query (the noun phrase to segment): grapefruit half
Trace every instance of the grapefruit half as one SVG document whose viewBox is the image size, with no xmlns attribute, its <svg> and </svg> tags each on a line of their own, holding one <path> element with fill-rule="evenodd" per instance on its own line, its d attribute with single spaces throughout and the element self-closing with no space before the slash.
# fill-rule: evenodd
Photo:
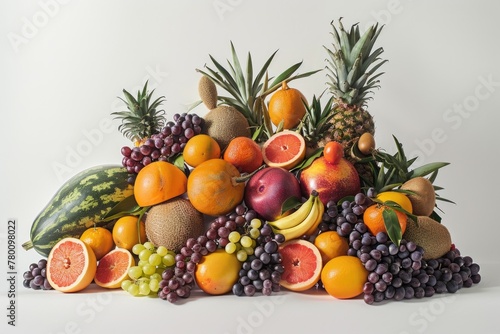
<svg viewBox="0 0 500 334">
<path fill-rule="evenodd" d="M 305 158 L 306 152 L 306 147 L 304 137 L 296 132 L 289 130 L 284 130 L 273 135 L 262 145 L 262 153 L 264 162 L 271 167 L 280 167 L 289 170 L 298 165 Z"/>
<path fill-rule="evenodd" d="M 106 288 L 113 289 L 121 287 L 121 283 L 128 278 L 128 272 L 129 268 L 135 265 L 135 261 L 131 253 L 127 249 L 121 248 L 116 248 L 109 252 L 99 261 L 94 279 L 95 283 L 100 286 Z"/>
<path fill-rule="evenodd" d="M 76 292 L 82 290 L 91 284 L 97 269 L 97 262 L 96 257 L 91 247 L 79 239 L 71 237 L 67 237 L 60 240 L 50 251 L 47 261 L 47 278 L 51 286 L 56 290 L 63 292 Z"/>
<path fill-rule="evenodd" d="M 320 279 L 322 267 L 322 257 L 317 247 L 312 243 L 308 241 L 300 239 L 294 239 L 285 242 L 279 246 L 279 251 L 282 257 L 282 263 L 284 267 L 284 271 L 282 274 L 280 284 L 287 289 L 293 291 L 304 291 L 313 287 Z"/>
</svg>

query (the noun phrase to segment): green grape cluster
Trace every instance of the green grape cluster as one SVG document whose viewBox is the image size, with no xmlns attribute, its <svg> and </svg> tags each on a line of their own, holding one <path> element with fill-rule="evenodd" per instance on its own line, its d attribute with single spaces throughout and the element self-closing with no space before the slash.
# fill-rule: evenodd
<svg viewBox="0 0 500 334">
<path fill-rule="evenodd" d="M 249 223 L 245 225 L 244 231 L 237 229 L 229 233 L 228 238 L 227 236 L 229 242 L 225 245 L 225 251 L 231 254 L 236 253 L 236 256 L 240 262 L 245 262 L 249 256 L 254 254 L 254 251 L 257 244 L 257 240 L 261 234 L 262 221 L 258 218 L 252 218 Z"/>
<path fill-rule="evenodd" d="M 130 267 L 128 273 L 129 279 L 123 281 L 121 285 L 122 289 L 134 296 L 154 296 L 156 297 L 160 288 L 159 284 L 162 278 L 162 272 L 167 268 L 169 268 L 175 265 L 175 253 L 162 246 L 156 247 L 152 243 L 147 241 L 143 244 L 137 244 L 133 246 L 132 253 L 138 257 L 137 265 Z"/>
</svg>

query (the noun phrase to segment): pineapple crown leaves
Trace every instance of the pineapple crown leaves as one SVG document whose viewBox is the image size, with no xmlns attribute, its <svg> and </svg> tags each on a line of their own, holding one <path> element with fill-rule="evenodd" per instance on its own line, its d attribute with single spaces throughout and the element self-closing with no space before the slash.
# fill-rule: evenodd
<svg viewBox="0 0 500 334">
<path fill-rule="evenodd" d="M 367 187 L 374 187 L 377 192 L 381 192 L 391 190 L 406 191 L 396 189 L 409 180 L 416 177 L 424 177 L 428 176 L 429 181 L 434 184 L 436 178 L 439 170 L 450 164 L 445 162 L 432 162 L 412 169 L 410 168 L 417 158 L 408 159 L 404 151 L 403 146 L 393 134 L 393 136 L 396 146 L 397 152 L 392 155 L 381 150 L 376 150 L 370 160 L 367 162 L 372 170 L 373 180 L 361 178 Z M 437 195 L 435 199 L 451 203 L 455 203 Z M 433 184 L 435 191 L 445 189 Z"/>
<path fill-rule="evenodd" d="M 159 132 L 164 124 L 164 119 L 165 111 L 156 109 L 166 100 L 164 96 L 158 97 L 156 100 L 152 101 L 152 97 L 154 90 L 148 92 L 148 84 L 147 80 L 143 88 L 137 92 L 137 97 L 135 97 L 126 90 L 123 89 L 124 98 L 119 97 L 126 105 L 128 110 L 124 111 L 114 112 L 111 114 L 116 116 L 115 119 L 119 119 L 123 122 L 119 125 L 118 129 L 125 137 L 133 141 L 148 137 Z"/>
<path fill-rule="evenodd" d="M 299 132 L 303 135 L 306 140 L 312 144 L 322 138 L 324 134 L 329 128 L 331 126 L 330 121 L 335 114 L 332 111 L 334 100 L 333 95 L 329 98 L 324 106 L 322 106 L 321 100 L 323 96 L 324 92 L 318 97 L 314 94 L 310 105 L 304 102 L 306 108 L 306 112 L 298 127 Z"/>
<path fill-rule="evenodd" d="M 243 70 L 233 43 L 230 42 L 232 59 L 227 61 L 228 65 L 227 69 L 211 55 L 209 56 L 215 68 L 205 65 L 205 70 L 197 69 L 197 71 L 207 76 L 217 85 L 224 89 L 231 96 L 217 96 L 222 103 L 233 106 L 245 116 L 250 124 L 253 128 L 265 127 L 268 133 L 271 129 L 271 123 L 265 118 L 268 118 L 267 111 L 265 107 L 265 98 L 270 94 L 280 88 L 283 81 L 289 82 L 296 79 L 307 77 L 321 70 L 312 71 L 300 74 L 294 74 L 302 64 L 302 61 L 292 65 L 276 77 L 268 78 L 268 70 L 278 50 L 274 51 L 254 77 L 254 67 L 250 51 L 248 53 L 245 73 Z"/>
<path fill-rule="evenodd" d="M 328 83 L 330 90 L 334 95 L 348 104 L 354 104 L 362 106 L 371 98 L 367 96 L 373 89 L 380 87 L 378 79 L 384 72 L 375 73 L 388 60 L 383 60 L 379 57 L 383 52 L 383 48 L 378 48 L 372 52 L 372 49 L 384 26 L 379 27 L 378 23 L 368 28 L 361 36 L 358 24 L 352 25 L 348 33 L 344 28 L 340 17 L 339 22 L 339 29 L 336 28 L 333 21 L 331 23 L 333 30 L 331 34 L 333 38 L 332 49 L 324 47 L 329 57 L 327 60 L 327 66 L 329 82 Z"/>
</svg>

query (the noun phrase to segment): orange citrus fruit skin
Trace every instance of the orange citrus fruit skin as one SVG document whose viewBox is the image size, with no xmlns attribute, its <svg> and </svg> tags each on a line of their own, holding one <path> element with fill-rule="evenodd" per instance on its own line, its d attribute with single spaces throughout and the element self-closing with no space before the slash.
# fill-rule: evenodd
<svg viewBox="0 0 500 334">
<path fill-rule="evenodd" d="M 336 298 L 343 299 L 348 299 L 356 297 L 363 292 L 363 286 L 367 280 L 368 276 L 368 272 L 364 267 L 360 259 L 354 256 L 345 255 L 336 257 L 326 263 L 321 272 L 321 280 L 328 294 Z"/>
<path fill-rule="evenodd" d="M 47 278 L 51 286 L 56 290 L 67 293 L 76 292 L 83 290 L 91 284 L 95 275 L 97 267 L 97 260 L 91 247 L 79 239 L 71 237 L 67 237 L 59 241 L 52 249 L 47 259 Z"/>
<path fill-rule="evenodd" d="M 235 254 L 229 254 L 223 249 L 217 249 L 216 251 L 204 256 L 201 261 L 197 265 L 195 271 L 195 281 L 202 291 L 211 295 L 219 295 L 227 293 L 232 290 L 232 288 L 239 278 L 239 274 L 242 264 L 237 258 Z"/>
<path fill-rule="evenodd" d="M 322 259 L 320 252 L 314 244 L 308 241 L 300 239 L 292 239 L 280 245 L 279 251 L 283 259 L 282 264 L 284 267 L 284 271 L 281 278 L 280 284 L 284 287 L 289 290 L 298 292 L 307 290 L 313 287 L 320 279 L 322 264 L 323 266 Z"/>
<path fill-rule="evenodd" d="M 189 139 L 186 144 L 183 150 L 183 157 L 185 162 L 189 165 L 193 167 L 197 166 L 203 162 L 210 159 L 219 158 L 221 154 L 221 150 L 219 145 L 216 140 L 208 135 L 204 134 L 198 134 Z"/>
<path fill-rule="evenodd" d="M 377 204 L 373 204 L 367 208 L 363 214 L 363 221 L 367 227 L 370 232 L 375 236 L 380 232 L 387 232 L 384 221 L 383 216 L 383 210 L 393 210 L 396 214 L 401 228 L 402 234 L 405 232 L 408 218 L 406 214 L 400 211 L 396 210 L 384 205 Z"/>
<path fill-rule="evenodd" d="M 268 109 L 269 116 L 273 124 L 277 127 L 283 120 L 283 129 L 291 129 L 297 126 L 306 113 L 306 109 L 305 104 L 307 104 L 306 98 L 304 96 L 300 91 L 294 88 L 289 88 L 285 81 L 284 83 L 283 81 L 282 88 L 273 94 L 270 99 Z"/>
<path fill-rule="evenodd" d="M 273 135 L 263 144 L 262 148 L 263 160 L 270 167 L 280 167 L 289 170 L 298 165 L 305 158 L 306 152 L 306 147 L 304 137 L 296 132 L 288 130 L 284 130 Z"/>
<path fill-rule="evenodd" d="M 187 187 L 187 195 L 193 206 L 202 213 L 211 216 L 215 216 L 227 214 L 243 201 L 245 182 L 235 182 L 241 175 L 235 166 L 228 162 L 222 159 L 211 159 L 194 168 L 189 175 Z"/>
<path fill-rule="evenodd" d="M 263 163 L 263 157 L 260 146 L 256 142 L 250 138 L 246 137 L 236 137 L 230 141 L 224 152 L 223 159 L 229 162 L 235 166 L 241 173 L 251 173 L 260 167 Z"/>
<path fill-rule="evenodd" d="M 376 198 L 381 201 L 384 202 L 388 201 L 392 201 L 398 204 L 405 210 L 410 213 L 414 212 L 413 211 L 412 204 L 410 200 L 406 194 L 400 192 L 394 191 L 386 191 L 378 194 Z"/>
<path fill-rule="evenodd" d="M 321 233 L 315 238 L 314 243 L 320 252 L 322 257 L 323 263 L 326 264 L 330 260 L 338 256 L 347 255 L 349 247 L 348 240 L 344 237 L 340 236 L 337 232 L 333 231 L 327 231 Z"/>
<path fill-rule="evenodd" d="M 116 248 L 107 254 L 99 261 L 94 279 L 95 283 L 99 286 L 110 289 L 120 288 L 122 282 L 128 278 L 128 269 L 135 265 L 135 261 L 130 251 L 122 248 Z"/>
<path fill-rule="evenodd" d="M 105 228 L 101 227 L 91 227 L 83 232 L 79 239 L 83 241 L 91 247 L 98 261 L 106 254 L 112 250 L 115 246 L 112 235 L 111 231 Z"/>
<path fill-rule="evenodd" d="M 147 238 L 146 236 L 145 223 L 141 219 L 140 226 L 140 236 L 141 240 L 139 240 L 138 230 L 137 226 L 138 218 L 137 216 L 123 216 L 116 221 L 113 227 L 112 234 L 114 243 L 117 247 L 126 249 L 130 251 L 135 244 L 142 243 L 146 242 Z"/>
<path fill-rule="evenodd" d="M 137 204 L 142 207 L 158 204 L 167 200 L 173 198 L 182 194 L 186 191 L 187 177 L 179 168 L 171 163 L 163 161 L 156 161 L 143 167 L 137 175 L 134 185 L 134 194 Z"/>
</svg>

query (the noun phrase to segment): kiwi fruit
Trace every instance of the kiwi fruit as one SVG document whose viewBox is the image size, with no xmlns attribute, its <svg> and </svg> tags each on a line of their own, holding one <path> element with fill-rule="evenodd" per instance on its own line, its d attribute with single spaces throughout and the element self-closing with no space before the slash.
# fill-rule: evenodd
<svg viewBox="0 0 500 334">
<path fill-rule="evenodd" d="M 436 202 L 436 196 L 434 188 L 430 180 L 426 178 L 422 177 L 415 177 L 405 182 L 401 187 L 401 189 L 411 191 L 415 194 L 409 194 L 408 197 L 412 204 L 413 211 L 412 213 L 418 216 L 430 216 L 434 210 Z"/>
<path fill-rule="evenodd" d="M 179 252 L 188 238 L 196 238 L 204 233 L 204 221 L 203 214 L 195 209 L 189 200 L 181 197 L 177 197 L 153 206 L 149 209 L 146 217 L 145 224 L 146 235 L 148 240 L 153 243 L 156 247 L 163 246 L 175 252 Z"/>
<path fill-rule="evenodd" d="M 216 140 L 223 152 L 230 142 L 233 138 L 244 136 L 245 137 L 250 137 L 250 127 L 247 120 L 238 110 L 231 106 L 220 105 L 208 112 L 204 117 L 205 122 L 203 132 Z"/>
<path fill-rule="evenodd" d="M 207 76 L 203 75 L 200 79 L 198 86 L 199 95 L 202 101 L 209 110 L 216 108 L 217 104 L 217 91 L 215 83 Z"/>
<path fill-rule="evenodd" d="M 433 219 L 427 216 L 417 216 L 417 223 L 410 219 L 408 219 L 406 229 L 403 235 L 403 238 L 408 241 L 412 241 L 424 249 L 423 259 L 427 260 L 440 258 L 448 252 L 451 248 L 452 243 L 451 239 L 451 235 L 449 231 L 445 226 Z"/>
</svg>

